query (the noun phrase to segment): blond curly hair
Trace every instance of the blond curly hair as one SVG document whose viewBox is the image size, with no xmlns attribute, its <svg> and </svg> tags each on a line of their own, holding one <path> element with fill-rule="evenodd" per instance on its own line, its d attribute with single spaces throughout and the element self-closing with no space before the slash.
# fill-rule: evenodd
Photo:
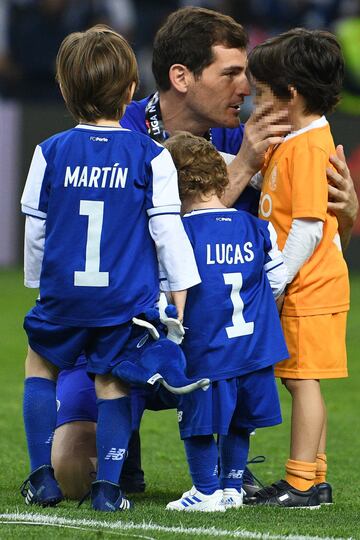
<svg viewBox="0 0 360 540">
<path fill-rule="evenodd" d="M 178 173 L 179 183 L 179 190 L 181 199 L 190 199 L 195 196 L 199 197 L 209 195 L 214 193 L 220 198 L 223 194 L 229 182 L 226 164 L 224 160 L 220 154 L 210 142 L 201 137 L 195 136 L 187 132 L 177 132 L 163 144 L 169 151 L 175 164 Z"/>
</svg>

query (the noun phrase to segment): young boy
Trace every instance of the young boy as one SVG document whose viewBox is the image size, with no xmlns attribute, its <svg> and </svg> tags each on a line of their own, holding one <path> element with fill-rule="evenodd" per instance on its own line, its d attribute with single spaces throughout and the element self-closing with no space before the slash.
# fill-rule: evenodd
<svg viewBox="0 0 360 540">
<path fill-rule="evenodd" d="M 286 478 L 258 493 L 258 503 L 290 507 L 315 507 L 332 501 L 331 487 L 326 481 L 326 412 L 320 386 L 320 379 L 347 377 L 345 336 L 347 312 L 349 308 L 349 288 L 347 267 L 342 254 L 336 217 L 327 211 L 327 170 L 330 166 L 329 157 L 335 150 L 328 122 L 323 115 L 329 113 L 338 102 L 343 78 L 344 66 L 340 47 L 333 35 L 323 31 L 311 31 L 299 28 L 289 31 L 254 48 L 249 58 L 249 69 L 254 79 L 258 103 L 272 99 L 281 107 L 287 105 L 293 130 L 282 144 L 272 149 L 266 160 L 258 215 L 274 225 L 289 273 L 281 319 L 290 357 L 276 366 L 275 373 L 282 380 L 292 397 L 292 417 L 290 459 L 286 462 Z"/>
<path fill-rule="evenodd" d="M 220 199 L 228 183 L 227 169 L 224 160 L 212 145 L 204 139 L 180 132 L 165 143 L 172 156 L 178 171 L 184 225 L 194 250 L 202 282 L 190 290 L 184 316 L 185 335 L 183 347 L 187 360 L 187 375 L 195 378 L 207 373 L 212 382 L 210 389 L 182 397 L 178 410 L 180 433 L 184 441 L 193 487 L 178 500 L 166 505 L 169 510 L 200 511 L 223 511 L 229 507 L 239 507 L 242 503 L 242 477 L 247 461 L 250 432 L 255 428 L 274 425 L 281 422 L 277 390 L 273 373 L 273 364 L 288 356 L 274 299 L 283 292 L 287 278 L 287 272 L 276 243 L 276 235 L 272 226 L 244 212 L 225 207 Z M 214 432 L 220 435 L 219 451 L 213 436 Z M 220 478 L 217 474 L 218 453 L 220 453 Z"/>
<path fill-rule="evenodd" d="M 122 496 L 118 482 L 131 430 L 131 412 L 127 385 L 112 375 L 111 370 L 122 361 L 122 355 L 144 343 L 144 329 L 132 325 L 132 318 L 154 306 L 159 294 L 158 261 L 171 283 L 173 298 L 181 318 L 184 307 L 187 289 L 200 281 L 193 252 L 181 222 L 176 170 L 168 151 L 147 137 L 119 127 L 119 122 L 138 82 L 137 64 L 132 49 L 123 37 L 105 26 L 96 26 L 83 33 L 70 34 L 62 43 L 57 58 L 57 78 L 68 109 L 79 123 L 75 128 L 51 137 L 36 148 L 22 198 L 22 210 L 26 214 L 25 247 L 25 285 L 40 288 L 40 295 L 35 307 L 26 316 L 24 326 L 29 339 L 24 398 L 24 420 L 32 471 L 22 490 L 27 504 L 54 505 L 62 499 L 62 494 L 55 480 L 50 458 L 53 432 L 56 422 L 55 388 L 58 370 L 71 367 L 81 352 L 85 351 L 88 361 L 88 371 L 94 375 L 98 408 L 97 440 L 98 472 L 91 491 L 92 505 L 96 510 L 112 511 L 130 508 L 129 501 Z"/>
</svg>

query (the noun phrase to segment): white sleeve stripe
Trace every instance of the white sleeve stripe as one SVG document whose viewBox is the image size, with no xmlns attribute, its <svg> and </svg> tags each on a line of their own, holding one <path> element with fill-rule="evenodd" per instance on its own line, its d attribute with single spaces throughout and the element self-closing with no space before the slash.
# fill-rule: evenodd
<svg viewBox="0 0 360 540">
<path fill-rule="evenodd" d="M 21 207 L 22 213 L 23 213 L 30 216 L 35 217 L 42 219 L 46 219 L 47 215 L 47 214 L 39 210 L 34 210 L 36 209 L 23 205 Z"/>
<path fill-rule="evenodd" d="M 265 272 L 268 273 L 270 271 L 275 269 L 284 264 L 282 260 L 280 263 L 279 261 L 279 263 L 275 265 L 270 267 L 271 268 L 267 268 L 265 264 L 265 268 Z"/>
<path fill-rule="evenodd" d="M 153 208 L 148 209 L 147 212 L 148 216 L 150 217 L 153 215 L 161 213 L 180 213 L 181 206 L 179 205 L 166 205 L 168 206 L 164 206 Z"/>
<path fill-rule="evenodd" d="M 178 181 L 177 172 L 169 151 L 164 148 L 162 152 L 155 157 L 151 162 L 152 172 L 153 170 L 152 195 L 152 199 L 153 207 L 159 207 L 175 205 L 181 205 L 178 189 Z"/>
<path fill-rule="evenodd" d="M 271 222 L 269 222 L 268 225 L 268 230 L 270 238 L 270 240 L 272 248 L 273 248 L 276 246 L 277 249 L 277 234 L 275 229 Z M 268 254 L 271 258 L 271 252 L 268 252 Z"/>
<path fill-rule="evenodd" d="M 37 146 L 34 153 L 28 174 L 21 200 L 21 204 L 25 207 L 39 211 L 40 198 L 45 172 L 47 165 L 46 161 L 43 155 L 42 148 Z"/>
<path fill-rule="evenodd" d="M 157 214 L 153 214 L 149 219 L 151 219 L 157 216 L 162 215 L 179 215 L 180 217 L 180 212 L 158 212 Z"/>
<path fill-rule="evenodd" d="M 279 263 L 284 262 L 283 260 L 283 256 L 281 255 L 280 251 L 278 251 L 277 256 L 265 264 L 264 263 L 264 268 L 266 271 L 276 267 Z M 273 252 L 273 249 L 272 250 Z"/>
</svg>

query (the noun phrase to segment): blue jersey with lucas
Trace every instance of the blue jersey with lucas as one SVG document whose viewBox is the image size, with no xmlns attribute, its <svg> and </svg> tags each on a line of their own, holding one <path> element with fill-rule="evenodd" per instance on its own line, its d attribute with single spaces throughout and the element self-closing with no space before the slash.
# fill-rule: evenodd
<svg viewBox="0 0 360 540">
<path fill-rule="evenodd" d="M 270 366 L 289 356 L 284 339 L 276 306 L 267 275 L 284 269 L 282 256 L 276 245 L 276 234 L 271 224 L 254 217 L 247 213 L 233 209 L 207 209 L 190 212 L 183 217 L 183 223 L 194 250 L 202 282 L 189 291 L 184 316 L 184 324 L 186 331 L 183 348 L 188 361 L 188 377 L 208 377 L 213 381 L 221 380 L 244 375 Z"/>
</svg>

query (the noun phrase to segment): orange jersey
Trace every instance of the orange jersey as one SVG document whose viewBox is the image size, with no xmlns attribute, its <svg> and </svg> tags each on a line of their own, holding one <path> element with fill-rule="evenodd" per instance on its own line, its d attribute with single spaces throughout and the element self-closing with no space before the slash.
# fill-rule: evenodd
<svg viewBox="0 0 360 540">
<path fill-rule="evenodd" d="M 336 153 L 329 125 L 324 116 L 306 128 L 288 136 L 284 142 L 269 153 L 263 171 L 264 177 L 259 208 L 259 217 L 272 222 L 277 233 L 279 249 L 283 249 L 293 220 L 299 218 L 313 218 L 324 222 L 322 239 L 312 255 L 304 264 L 287 289 L 283 310 L 283 314 L 288 316 L 315 315 L 345 311 L 349 310 L 349 290 L 348 271 L 341 249 L 337 218 L 327 211 L 328 194 L 326 168 L 330 166 L 329 156 Z"/>
</svg>

